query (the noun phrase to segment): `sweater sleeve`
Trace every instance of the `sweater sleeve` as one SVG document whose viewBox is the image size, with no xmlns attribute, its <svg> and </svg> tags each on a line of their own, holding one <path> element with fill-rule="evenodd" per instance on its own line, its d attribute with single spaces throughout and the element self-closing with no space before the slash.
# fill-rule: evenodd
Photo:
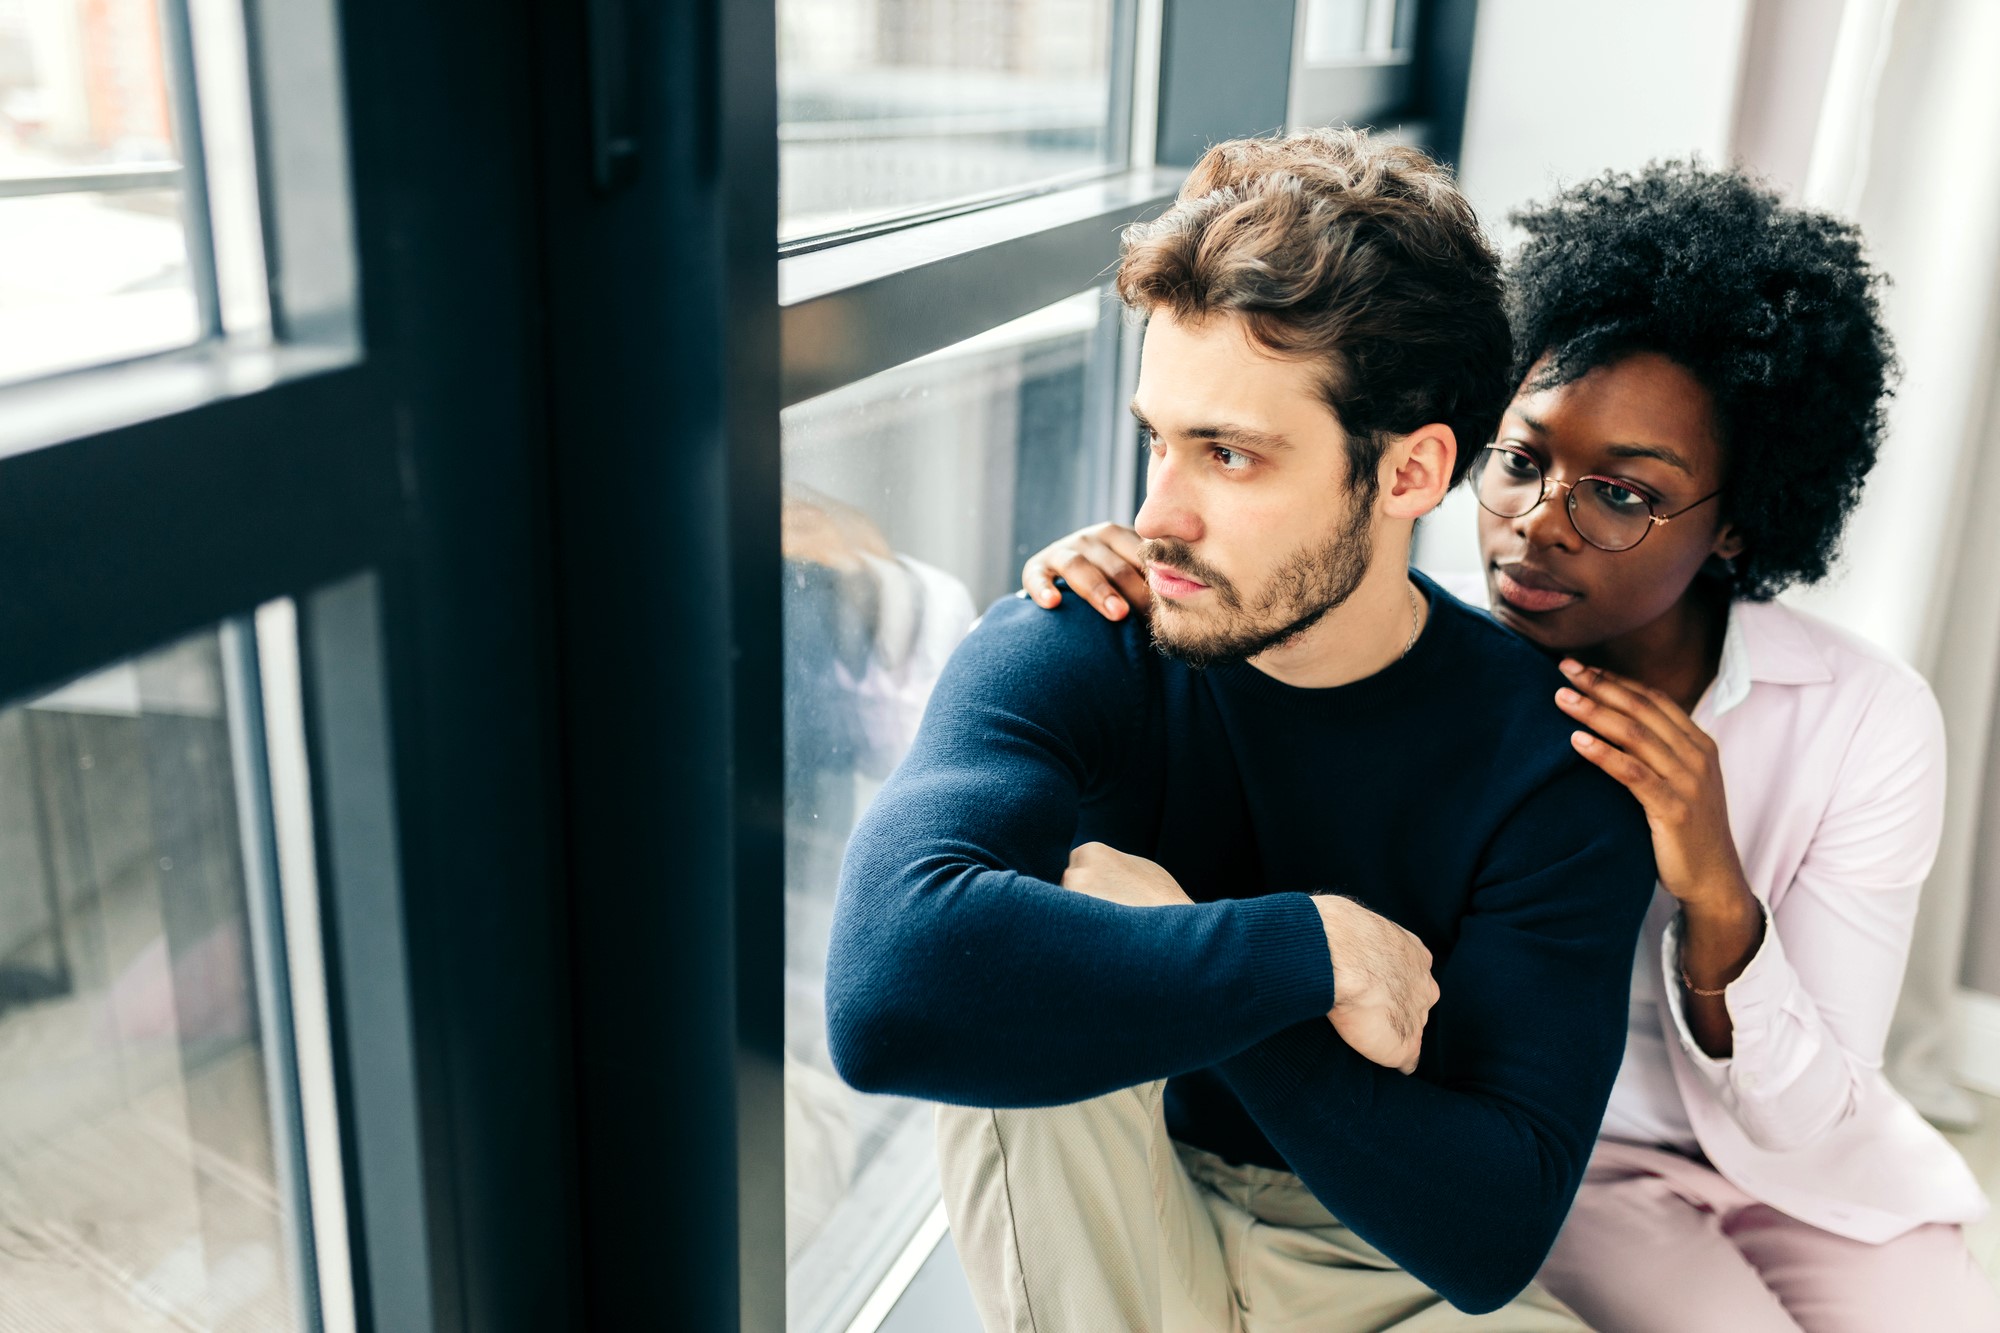
<svg viewBox="0 0 2000 1333">
<path fill-rule="evenodd" d="M 1140 703 L 1122 629 L 1073 600 L 1052 614 L 1013 598 L 998 604 L 951 658 L 910 751 L 851 836 L 835 905 L 827 977 L 828 1046 L 838 1073 L 856 1088 L 973 1105 L 1057 1105 L 1207 1066 L 1333 1005 L 1332 969 L 1319 913 L 1303 893 L 1152 909 L 1121 906 L 1065 890 L 1059 885 L 1087 793 L 1102 788 L 1116 759 L 1134 751 Z"/>
<path fill-rule="evenodd" d="M 1368 1062 L 1342 1043 L 1325 1020 L 1299 1024 L 1221 1063 L 1219 1072 L 1293 1170 L 1336 1217 L 1462 1310 L 1477 1314 L 1503 1306 L 1534 1277 L 1554 1241 L 1582 1178 L 1623 1052 L 1630 973 L 1638 933 L 1655 882 L 1649 842 L 1638 806 L 1599 774 L 1578 765 L 1539 789 L 1515 811 L 1490 844 L 1458 938 L 1438 972 L 1441 997 L 1431 1016 L 1418 1072 L 1408 1077 Z"/>
</svg>

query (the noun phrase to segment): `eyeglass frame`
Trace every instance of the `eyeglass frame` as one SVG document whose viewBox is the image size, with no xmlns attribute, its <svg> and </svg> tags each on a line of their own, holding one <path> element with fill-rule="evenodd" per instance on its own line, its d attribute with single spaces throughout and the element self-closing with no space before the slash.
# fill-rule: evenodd
<svg viewBox="0 0 2000 1333">
<path fill-rule="evenodd" d="M 1567 492 L 1563 508 L 1572 529 L 1580 539 L 1593 548 L 1609 554 L 1622 553 L 1636 549 L 1653 530 L 1723 494 L 1725 488 L 1720 488 L 1664 516 L 1653 512 L 1654 502 L 1642 491 L 1622 480 L 1601 474 L 1587 474 L 1572 481 L 1557 479 L 1529 454 L 1522 450 L 1507 447 L 1495 442 L 1481 447 L 1466 475 L 1476 503 L 1487 512 L 1504 519 L 1526 518 L 1549 499 L 1553 487 Z M 1630 546 L 1616 548 L 1602 546 L 1584 534 L 1575 519 L 1575 486 L 1592 481 L 1607 484 L 1635 494 L 1646 504 L 1648 525 Z M 1481 497 L 1477 483 L 1479 456 L 1489 452 L 1507 454 L 1524 459 L 1533 466 L 1541 480 L 1540 494 L 1535 502 L 1517 514 L 1504 514 L 1487 505 Z"/>
</svg>

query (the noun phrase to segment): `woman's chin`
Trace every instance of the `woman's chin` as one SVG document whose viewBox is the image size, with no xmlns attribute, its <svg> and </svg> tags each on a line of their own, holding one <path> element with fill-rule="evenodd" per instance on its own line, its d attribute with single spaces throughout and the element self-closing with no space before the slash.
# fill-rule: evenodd
<svg viewBox="0 0 2000 1333">
<path fill-rule="evenodd" d="M 1545 652 L 1554 655 L 1574 651 L 1578 643 L 1572 641 L 1574 636 L 1563 634 L 1559 626 L 1550 623 L 1547 619 L 1522 613 L 1509 605 L 1504 599 L 1496 598 L 1492 601 L 1493 615 L 1504 625 Z"/>
</svg>

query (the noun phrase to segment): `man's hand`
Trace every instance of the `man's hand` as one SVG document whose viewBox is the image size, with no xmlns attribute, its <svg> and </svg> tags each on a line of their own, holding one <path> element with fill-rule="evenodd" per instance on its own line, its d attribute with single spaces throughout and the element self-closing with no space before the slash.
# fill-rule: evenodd
<svg viewBox="0 0 2000 1333">
<path fill-rule="evenodd" d="M 1149 907 L 1190 904 L 1191 900 L 1170 874 L 1157 864 L 1143 858 L 1122 853 L 1104 844 L 1093 842 L 1073 848 L 1061 882 L 1062 887 L 1112 902 L 1130 906 Z"/>
<path fill-rule="evenodd" d="M 1365 1058 L 1407 1074 L 1416 1068 L 1429 1012 L 1441 993 L 1431 974 L 1432 955 L 1415 935 L 1348 898 L 1315 896 L 1325 928 L 1335 976 L 1336 1004 L 1328 1017 L 1343 1040 Z"/>
</svg>

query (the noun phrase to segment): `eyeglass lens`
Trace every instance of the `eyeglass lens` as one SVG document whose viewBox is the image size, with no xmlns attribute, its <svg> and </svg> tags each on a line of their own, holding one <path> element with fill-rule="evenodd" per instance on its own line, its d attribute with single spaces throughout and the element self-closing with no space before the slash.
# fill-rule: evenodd
<svg viewBox="0 0 2000 1333">
<path fill-rule="evenodd" d="M 1622 551 L 1637 545 L 1652 527 L 1652 508 L 1644 495 L 1600 478 L 1586 478 L 1565 489 L 1566 505 L 1577 532 L 1586 542 L 1608 551 Z M 1525 515 L 1545 499 L 1546 482 L 1540 467 L 1529 455 L 1512 449 L 1490 446 L 1480 452 L 1471 471 L 1476 497 L 1482 506 L 1498 516 L 1512 518 Z"/>
</svg>

